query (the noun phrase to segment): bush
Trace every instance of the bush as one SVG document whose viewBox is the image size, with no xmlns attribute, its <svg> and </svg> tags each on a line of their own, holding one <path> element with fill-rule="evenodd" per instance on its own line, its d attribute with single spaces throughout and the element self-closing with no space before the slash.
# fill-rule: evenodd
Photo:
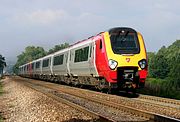
<svg viewBox="0 0 180 122">
<path fill-rule="evenodd" d="M 173 83 L 171 78 L 162 79 L 154 78 L 147 78 L 145 86 L 145 88 L 138 91 L 141 93 L 155 96 L 164 97 L 175 99 L 180 99 L 180 88 L 179 90 L 176 86 L 175 88 L 174 81 Z"/>
<path fill-rule="evenodd" d="M 147 79 L 145 89 L 140 92 L 142 92 L 146 94 L 160 96 L 164 97 L 180 99 L 180 57 L 180 40 L 176 40 L 173 44 L 166 48 L 164 45 L 157 53 L 149 52 L 148 54 L 149 76 L 150 78 Z"/>
</svg>

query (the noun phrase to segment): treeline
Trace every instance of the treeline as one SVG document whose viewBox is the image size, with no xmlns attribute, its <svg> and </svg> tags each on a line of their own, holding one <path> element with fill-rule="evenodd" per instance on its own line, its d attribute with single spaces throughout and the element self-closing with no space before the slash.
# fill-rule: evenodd
<svg viewBox="0 0 180 122">
<path fill-rule="evenodd" d="M 0 53 L 0 79 L 1 77 L 2 76 L 4 67 L 6 66 L 5 57 L 3 57 Z"/>
<path fill-rule="evenodd" d="M 47 51 L 45 51 L 43 47 L 39 47 L 31 46 L 26 47 L 24 52 L 23 52 L 19 55 L 16 57 L 18 58 L 16 63 L 13 68 L 14 73 L 16 73 L 17 75 L 18 71 L 18 67 L 24 64 L 37 59 L 43 57 L 47 55 L 55 52 L 62 49 L 69 47 L 69 44 L 67 43 L 63 43 L 65 44 L 56 45 L 51 49 L 50 49 Z"/>
<path fill-rule="evenodd" d="M 148 78 L 146 82 L 146 87 L 142 92 L 144 93 L 153 95 L 166 97 L 180 99 L 180 40 L 176 40 L 173 44 L 166 48 L 164 45 L 157 53 L 151 52 L 148 53 L 148 60 L 149 68 L 148 66 L 149 74 Z"/>
</svg>

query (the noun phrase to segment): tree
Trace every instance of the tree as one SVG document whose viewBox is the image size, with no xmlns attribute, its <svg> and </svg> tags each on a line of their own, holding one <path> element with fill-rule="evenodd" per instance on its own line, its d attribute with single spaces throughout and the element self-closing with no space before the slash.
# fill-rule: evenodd
<svg viewBox="0 0 180 122">
<path fill-rule="evenodd" d="M 30 62 L 34 60 L 42 57 L 48 54 L 50 54 L 62 49 L 69 47 L 69 44 L 67 43 L 63 43 L 65 44 L 55 45 L 55 47 L 49 50 L 48 53 L 41 47 L 37 47 L 31 46 L 26 47 L 24 52 L 23 52 L 19 55 L 17 57 L 18 59 L 16 63 L 13 68 L 14 73 L 16 73 L 17 75 L 18 71 L 19 66 L 20 66 L 26 63 Z"/>
<path fill-rule="evenodd" d="M 6 66 L 5 57 L 3 57 L 0 53 L 0 78 L 2 76 L 4 67 Z"/>
<path fill-rule="evenodd" d="M 13 68 L 14 72 L 17 73 L 18 72 L 18 68 L 19 66 L 32 61 L 41 57 L 45 56 L 46 55 L 46 51 L 41 47 L 27 46 L 29 47 L 26 47 L 24 52 L 21 52 L 23 53 L 17 56 L 18 59 L 14 67 Z"/>
<path fill-rule="evenodd" d="M 153 76 L 152 66 L 153 62 L 151 61 L 153 61 L 155 57 L 155 53 L 153 52 L 149 52 L 147 53 L 148 57 L 148 69 L 149 71 L 148 76 L 151 77 Z"/>
<path fill-rule="evenodd" d="M 171 46 L 170 45 L 168 49 L 168 53 L 167 57 L 170 69 L 170 71 L 168 75 L 170 77 L 171 81 L 175 86 L 176 87 L 180 88 L 180 40 L 176 40 Z"/>
<path fill-rule="evenodd" d="M 173 44 L 167 47 L 167 49 L 164 45 L 156 54 L 154 53 L 148 53 L 149 65 L 149 77 L 152 77 L 147 80 L 145 93 L 153 95 L 162 96 L 171 98 L 180 99 L 180 40 L 176 40 Z"/>
<path fill-rule="evenodd" d="M 63 43 L 65 44 L 55 45 L 54 48 L 50 49 L 48 52 L 48 54 L 51 54 L 58 51 L 66 48 L 70 46 L 69 45 L 68 43 Z"/>
<path fill-rule="evenodd" d="M 166 48 L 167 47 L 163 46 L 154 57 L 153 56 L 149 65 L 151 76 L 155 78 L 161 78 L 163 79 L 167 77 L 169 72 L 169 68 L 168 63 L 166 57 Z"/>
<path fill-rule="evenodd" d="M 150 77 L 159 78 L 169 78 L 167 79 L 172 81 L 169 81 L 175 84 L 179 87 L 180 87 L 180 54 L 180 40 L 176 40 L 173 44 L 166 48 L 164 45 L 162 48 L 156 53 L 158 54 L 152 53 L 148 53 L 149 65 L 149 71 Z"/>
</svg>

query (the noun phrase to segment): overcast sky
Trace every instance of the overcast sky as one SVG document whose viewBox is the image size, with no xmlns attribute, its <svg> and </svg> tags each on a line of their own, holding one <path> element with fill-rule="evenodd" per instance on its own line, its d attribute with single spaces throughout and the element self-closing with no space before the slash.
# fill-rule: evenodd
<svg viewBox="0 0 180 122">
<path fill-rule="evenodd" d="M 164 45 L 167 46 L 173 43 L 176 39 L 180 39 L 180 0 L 0 0 L 0 54 L 6 57 L 7 60 L 15 60 L 17 55 L 18 55 L 23 51 L 25 47 L 31 45 L 44 47 L 47 50 L 53 47 L 54 45 L 59 44 L 66 42 L 71 43 L 87 38 L 95 34 L 113 27 L 131 27 L 138 31 L 142 33 L 144 37 L 146 46 L 148 51 L 156 51 Z"/>
</svg>

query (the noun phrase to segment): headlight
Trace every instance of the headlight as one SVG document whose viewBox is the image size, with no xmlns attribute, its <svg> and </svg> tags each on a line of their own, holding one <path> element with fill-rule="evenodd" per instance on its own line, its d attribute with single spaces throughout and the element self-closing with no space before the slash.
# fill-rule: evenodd
<svg viewBox="0 0 180 122">
<path fill-rule="evenodd" d="M 138 63 L 141 69 L 145 69 L 147 67 L 147 63 L 146 59 L 143 59 L 138 62 Z"/>
<path fill-rule="evenodd" d="M 110 69 L 114 70 L 117 66 L 118 64 L 118 62 L 114 60 L 110 59 L 109 61 L 109 65 Z"/>
</svg>

